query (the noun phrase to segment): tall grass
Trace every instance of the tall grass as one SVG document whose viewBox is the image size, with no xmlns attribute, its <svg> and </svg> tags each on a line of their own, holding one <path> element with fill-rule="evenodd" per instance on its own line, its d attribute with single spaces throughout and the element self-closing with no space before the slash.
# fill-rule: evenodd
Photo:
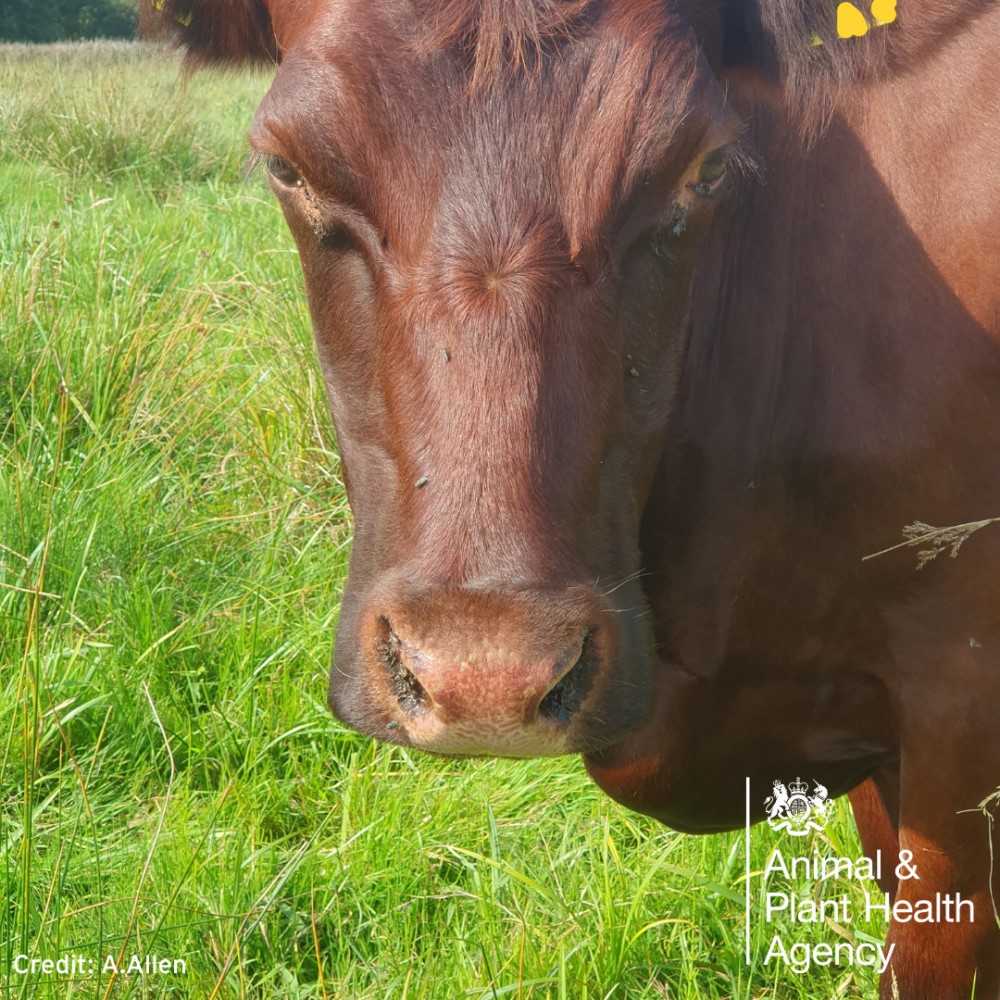
<svg viewBox="0 0 1000 1000">
<path fill-rule="evenodd" d="M 131 44 L 0 48 L 0 883 L 0 983 L 4 997 L 685 998 L 871 996 L 872 975 L 828 968 L 805 979 L 763 964 L 764 929 L 755 929 L 752 967 L 744 966 L 741 836 L 683 837 L 614 806 L 589 784 L 577 760 L 452 763 L 375 745 L 339 727 L 325 707 L 326 676 L 351 527 L 290 238 L 264 188 L 239 176 L 247 125 L 266 79 L 200 76 L 182 89 L 176 61 Z M 107 958 L 134 954 L 185 960 L 183 974 L 116 976 L 102 970 Z M 72 953 L 95 963 L 70 974 L 14 971 L 17 956 L 54 959 Z M 848 816 L 842 809 L 830 835 L 857 851 Z M 756 870 L 769 847 L 764 833 L 755 836 Z"/>
</svg>

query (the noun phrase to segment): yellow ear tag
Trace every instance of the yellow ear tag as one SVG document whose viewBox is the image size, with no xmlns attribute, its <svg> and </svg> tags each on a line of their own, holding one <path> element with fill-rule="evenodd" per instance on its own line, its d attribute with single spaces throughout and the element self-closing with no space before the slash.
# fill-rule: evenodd
<svg viewBox="0 0 1000 1000">
<path fill-rule="evenodd" d="M 871 13 L 874 20 L 877 25 L 886 25 L 894 22 L 897 15 L 897 0 L 873 0 L 871 7 Z"/>
<path fill-rule="evenodd" d="M 190 13 L 182 17 L 174 15 L 174 20 L 181 25 L 185 27 L 191 26 L 192 16 Z M 160 12 L 163 12 L 165 4 L 165 0 L 152 0 L 152 4 L 155 9 Z"/>
<path fill-rule="evenodd" d="M 860 37 L 865 35 L 869 29 L 868 23 L 861 11 L 850 2 L 842 2 L 837 9 L 837 34 L 842 38 Z M 874 0 L 877 4 L 879 0 Z"/>
</svg>

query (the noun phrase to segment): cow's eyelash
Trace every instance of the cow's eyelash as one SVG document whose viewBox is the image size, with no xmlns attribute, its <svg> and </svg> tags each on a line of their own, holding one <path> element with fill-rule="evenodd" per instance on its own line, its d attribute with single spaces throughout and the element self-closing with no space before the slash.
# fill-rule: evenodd
<svg viewBox="0 0 1000 1000">
<path fill-rule="evenodd" d="M 253 150 L 247 158 L 244 164 L 244 174 L 248 177 L 259 169 L 263 169 L 279 183 L 289 187 L 303 187 L 305 182 L 301 175 L 290 162 L 277 155 Z"/>
</svg>

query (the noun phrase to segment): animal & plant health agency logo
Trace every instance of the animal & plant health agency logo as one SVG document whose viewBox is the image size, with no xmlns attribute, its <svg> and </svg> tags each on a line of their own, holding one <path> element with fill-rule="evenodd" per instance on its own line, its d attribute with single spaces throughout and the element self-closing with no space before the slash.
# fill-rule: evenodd
<svg viewBox="0 0 1000 1000">
<path fill-rule="evenodd" d="M 885 942 L 883 927 L 889 923 L 975 923 L 975 903 L 958 893 L 920 894 L 920 871 L 913 850 L 902 848 L 892 853 L 875 850 L 872 855 L 842 856 L 830 853 L 835 844 L 822 834 L 833 815 L 834 805 L 827 788 L 818 782 L 797 776 L 794 780 L 776 779 L 763 801 L 770 830 L 783 835 L 771 846 L 762 870 L 751 870 L 752 801 L 761 802 L 760 791 L 752 791 L 750 778 L 746 777 L 745 886 L 747 967 L 755 965 L 752 927 L 757 927 L 758 958 L 766 970 L 783 969 L 801 977 L 823 967 L 868 967 L 878 975 L 894 974 L 896 942 Z M 888 877 L 900 886 L 910 882 L 911 887 L 895 899 L 881 887 Z M 750 881 L 756 877 L 756 904 Z M 811 842 L 802 838 L 816 833 Z"/>
<path fill-rule="evenodd" d="M 813 831 L 820 831 L 825 828 L 832 805 L 828 791 L 824 786 L 813 780 L 811 789 L 809 782 L 797 777 L 787 785 L 778 779 L 773 782 L 773 794 L 765 799 L 768 823 L 775 832 L 786 832 L 794 836 L 804 836 Z"/>
</svg>

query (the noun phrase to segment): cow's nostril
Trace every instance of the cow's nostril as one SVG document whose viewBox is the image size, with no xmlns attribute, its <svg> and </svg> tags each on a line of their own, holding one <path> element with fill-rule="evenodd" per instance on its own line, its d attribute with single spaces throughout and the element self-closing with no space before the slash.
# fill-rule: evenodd
<svg viewBox="0 0 1000 1000">
<path fill-rule="evenodd" d="M 411 716 L 419 716 L 428 713 L 430 700 L 425 690 L 414 675 L 402 661 L 400 654 L 400 642 L 387 618 L 379 617 L 379 633 L 376 642 L 376 649 L 379 660 L 386 672 L 390 688 L 404 712 Z"/>
<path fill-rule="evenodd" d="M 539 705 L 538 714 L 540 718 L 546 718 L 558 723 L 566 723 L 583 701 L 591 685 L 599 663 L 598 652 L 591 629 L 584 637 L 580 654 L 573 666 L 544 697 Z"/>
</svg>

